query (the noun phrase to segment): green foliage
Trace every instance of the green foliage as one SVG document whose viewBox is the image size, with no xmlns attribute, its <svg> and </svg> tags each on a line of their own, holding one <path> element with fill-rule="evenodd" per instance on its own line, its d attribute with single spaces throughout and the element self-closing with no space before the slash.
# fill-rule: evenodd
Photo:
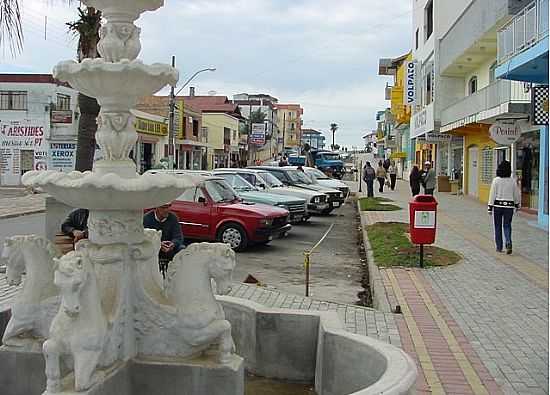
<svg viewBox="0 0 550 395">
<path fill-rule="evenodd" d="M 266 120 L 267 116 L 267 114 L 261 111 L 261 108 L 256 109 L 258 110 L 252 112 L 250 116 L 251 123 L 262 123 Z"/>
<path fill-rule="evenodd" d="M 409 225 L 405 223 L 395 222 L 380 222 L 366 227 L 368 237 L 373 253 L 375 262 L 378 266 L 387 267 L 396 266 L 415 267 L 419 266 L 419 248 L 411 243 L 408 235 Z M 459 262 L 462 258 L 460 255 L 452 251 L 433 246 L 425 246 L 424 251 L 424 262 L 425 266 L 448 266 Z"/>
</svg>

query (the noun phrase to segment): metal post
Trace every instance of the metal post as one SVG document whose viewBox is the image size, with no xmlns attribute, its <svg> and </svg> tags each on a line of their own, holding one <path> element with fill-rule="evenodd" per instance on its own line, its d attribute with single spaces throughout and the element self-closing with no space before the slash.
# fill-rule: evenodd
<svg viewBox="0 0 550 395">
<path fill-rule="evenodd" d="M 362 192 L 362 171 L 363 167 L 362 165 L 362 161 L 360 161 L 360 168 L 358 169 L 359 179 L 359 192 Z"/>
<path fill-rule="evenodd" d="M 169 108 L 169 126 L 168 147 L 169 165 L 169 169 L 174 169 L 175 139 L 174 125 L 175 115 L 175 86 L 172 86 L 170 91 Z M 175 67 L 175 56 L 172 56 L 172 67 Z"/>
<path fill-rule="evenodd" d="M 420 244 L 420 267 L 423 268 L 424 266 L 424 245 L 422 244 Z"/>
<path fill-rule="evenodd" d="M 309 295 L 309 291 L 310 271 L 310 253 L 306 252 L 304 254 L 305 258 L 304 262 L 306 275 L 305 284 L 305 296 L 308 297 Z"/>
</svg>

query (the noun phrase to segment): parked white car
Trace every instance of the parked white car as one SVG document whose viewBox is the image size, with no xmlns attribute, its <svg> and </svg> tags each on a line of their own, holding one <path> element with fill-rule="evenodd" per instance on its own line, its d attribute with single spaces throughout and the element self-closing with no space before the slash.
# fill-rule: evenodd
<svg viewBox="0 0 550 395">
<path fill-rule="evenodd" d="M 326 174 L 319 170 L 315 168 L 307 167 L 303 167 L 305 173 L 315 182 L 319 184 L 324 187 L 340 190 L 343 194 L 346 199 L 349 195 L 349 188 L 347 184 L 337 179 L 330 178 Z"/>
</svg>

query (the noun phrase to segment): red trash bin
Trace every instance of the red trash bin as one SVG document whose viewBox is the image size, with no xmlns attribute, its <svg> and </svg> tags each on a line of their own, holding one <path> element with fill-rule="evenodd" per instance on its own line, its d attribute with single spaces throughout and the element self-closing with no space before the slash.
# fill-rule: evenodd
<svg viewBox="0 0 550 395">
<path fill-rule="evenodd" d="M 410 234 L 412 243 L 421 245 L 434 243 L 436 234 L 437 202 L 435 198 L 431 195 L 417 195 L 409 202 L 410 220 Z"/>
</svg>

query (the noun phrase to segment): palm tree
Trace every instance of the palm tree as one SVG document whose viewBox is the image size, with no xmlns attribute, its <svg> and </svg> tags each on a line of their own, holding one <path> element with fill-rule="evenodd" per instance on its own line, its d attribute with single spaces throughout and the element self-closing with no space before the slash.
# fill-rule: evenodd
<svg viewBox="0 0 550 395">
<path fill-rule="evenodd" d="M 75 165 L 75 170 L 84 171 L 92 169 L 96 143 L 95 134 L 97 130 L 97 118 L 99 114 L 100 107 L 96 99 L 85 95 L 79 92 L 78 97 L 78 104 L 80 111 L 80 115 L 78 127 L 76 160 Z M 79 19 L 74 22 L 67 23 L 70 31 L 79 37 L 77 55 L 79 63 L 86 58 L 98 58 L 97 44 L 99 41 L 99 31 L 101 24 L 101 12 L 91 7 L 85 9 L 79 8 Z"/>
<path fill-rule="evenodd" d="M 79 93 L 78 100 L 80 111 L 80 116 L 78 128 L 76 160 L 75 169 L 80 171 L 91 170 L 95 151 L 95 133 L 97 129 L 96 119 L 100 108 L 96 100 Z M 79 8 L 79 20 L 67 24 L 70 31 L 79 36 L 78 47 L 78 60 L 98 57 L 97 46 L 99 39 L 99 29 L 101 25 L 101 12 L 91 7 L 83 9 Z M 13 55 L 20 53 L 23 48 L 23 34 L 20 5 L 23 0 L 0 0 L 0 47 L 8 47 Z M 73 0 L 67 0 L 69 4 Z"/>
<path fill-rule="evenodd" d="M 335 147 L 335 133 L 338 128 L 338 125 L 335 123 L 331 123 L 330 125 L 330 129 L 332 132 L 332 148 L 334 151 Z"/>
</svg>

